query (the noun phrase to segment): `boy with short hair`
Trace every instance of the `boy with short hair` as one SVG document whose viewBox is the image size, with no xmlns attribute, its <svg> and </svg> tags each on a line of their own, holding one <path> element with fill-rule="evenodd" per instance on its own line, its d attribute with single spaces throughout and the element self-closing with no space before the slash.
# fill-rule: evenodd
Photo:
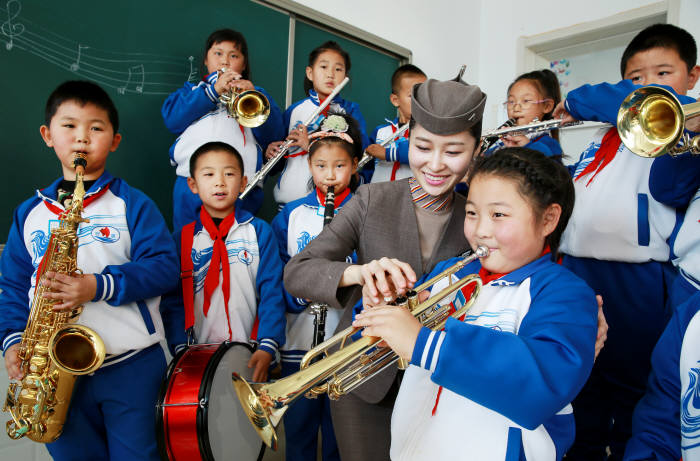
<svg viewBox="0 0 700 461">
<path fill-rule="evenodd" d="M 269 367 L 285 340 L 285 303 L 282 292 L 282 267 L 276 239 L 270 226 L 241 207 L 237 199 L 247 184 L 241 156 L 231 145 L 221 142 L 209 142 L 197 148 L 190 159 L 190 176 L 187 181 L 190 188 L 202 201 L 198 219 L 175 231 L 175 241 L 182 257 L 190 256 L 191 260 L 182 259 L 183 277 L 180 288 L 166 297 L 164 303 L 169 306 L 185 306 L 186 329 L 192 331 L 198 343 L 216 343 L 227 341 L 247 342 L 257 338 L 258 346 L 248 364 L 249 368 L 254 368 L 253 381 L 266 381 Z M 186 274 L 188 265 L 192 270 Z"/>
<path fill-rule="evenodd" d="M 18 355 L 19 343 L 29 315 L 29 304 L 38 283 L 51 289 L 44 297 L 59 301 L 52 309 L 68 311 L 82 304 L 84 308 L 77 322 L 93 329 L 105 343 L 106 355 L 103 365 L 92 374 L 80 377 L 76 383 L 62 434 L 55 442 L 45 445 L 55 460 L 84 459 L 157 460 L 154 406 L 166 364 L 164 353 L 159 344 L 166 336 L 171 347 L 186 342 L 182 329 L 168 328 L 181 322 L 181 312 L 171 312 L 161 318 L 159 297 L 177 284 L 177 264 L 176 251 L 163 218 L 154 203 L 142 193 L 104 171 L 107 158 L 120 144 L 118 113 L 107 93 L 93 82 L 71 81 L 62 84 L 50 95 L 46 107 L 46 124 L 39 128 L 45 143 L 54 150 L 61 164 L 63 176 L 18 207 L 0 263 L 0 338 L 10 379 L 22 379 L 24 371 Z M 84 179 L 85 195 L 82 214 L 89 222 L 80 224 L 77 266 L 83 274 L 67 275 L 47 272 L 37 281 L 37 274 L 48 244 L 50 231 L 58 224 L 59 216 L 70 204 L 75 184 L 73 161 L 76 151 L 87 155 Z"/>
<path fill-rule="evenodd" d="M 416 66 L 411 64 L 405 64 L 396 69 L 392 75 L 391 82 L 392 91 L 390 97 L 390 101 L 398 110 L 398 117 L 387 123 L 376 127 L 370 138 L 371 144 L 365 151 L 375 157 L 373 174 L 371 168 L 364 172 L 365 182 L 369 182 L 370 177 L 372 183 L 402 179 L 412 175 L 408 160 L 409 130 L 405 131 L 403 135 L 385 147 L 379 144 L 393 135 L 397 130 L 411 119 L 411 96 L 413 87 L 417 84 L 423 83 L 427 78 L 424 72 Z"/>
<path fill-rule="evenodd" d="M 601 130 L 572 168 L 576 193 L 576 206 L 562 241 L 563 263 L 588 283 L 603 299 L 605 316 L 609 325 L 608 340 L 596 362 L 590 379 L 573 404 L 577 430 L 576 440 L 566 459 L 587 461 L 607 458 L 606 447 L 610 447 L 611 459 L 621 459 L 626 441 L 630 437 L 632 410 L 643 394 L 650 369 L 649 359 L 653 348 L 670 316 L 665 307 L 669 288 L 676 274 L 670 263 L 669 241 L 682 218 L 681 210 L 660 202 L 650 191 L 649 178 L 654 159 L 637 156 L 625 148 L 614 127 Z M 695 101 L 684 94 L 694 86 L 700 73 L 695 63 L 696 54 L 694 41 L 688 32 L 671 25 L 657 24 L 642 31 L 629 44 L 622 57 L 621 70 L 624 80 L 617 84 L 586 85 L 570 92 L 554 115 L 567 115 L 566 120 L 577 119 L 616 123 L 618 109 L 625 97 L 640 85 L 661 84 L 674 91 L 682 104 Z M 678 184 L 668 183 L 668 187 L 673 188 Z"/>
</svg>

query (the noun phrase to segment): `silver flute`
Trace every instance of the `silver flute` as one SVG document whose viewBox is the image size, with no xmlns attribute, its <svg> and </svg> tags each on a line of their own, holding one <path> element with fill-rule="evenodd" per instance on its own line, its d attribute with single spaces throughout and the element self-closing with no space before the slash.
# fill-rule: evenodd
<svg viewBox="0 0 700 461">
<path fill-rule="evenodd" d="M 244 191 L 240 194 L 239 199 L 244 199 L 249 192 L 255 187 L 260 184 L 269 172 L 285 155 L 294 141 L 288 138 L 280 147 L 278 152 L 275 156 L 268 160 L 249 182 Z M 346 77 L 340 84 L 336 86 L 330 94 L 306 120 L 302 125 L 306 127 L 313 122 L 320 113 L 326 108 L 349 81 L 349 77 Z"/>
<path fill-rule="evenodd" d="M 385 147 L 389 144 L 395 140 L 399 138 L 407 131 L 409 127 L 409 123 L 403 125 L 388 138 L 383 141 L 378 145 Z M 367 164 L 373 157 L 365 151 L 361 159 L 358 163 L 358 170 Z"/>
</svg>

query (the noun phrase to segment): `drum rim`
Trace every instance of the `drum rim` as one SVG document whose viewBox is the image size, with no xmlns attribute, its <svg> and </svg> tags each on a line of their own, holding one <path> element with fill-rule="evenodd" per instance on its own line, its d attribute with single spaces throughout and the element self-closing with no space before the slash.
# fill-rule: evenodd
<svg viewBox="0 0 700 461">
<path fill-rule="evenodd" d="M 245 346 L 252 354 L 255 349 L 248 343 L 229 341 L 224 341 L 214 353 L 207 364 L 202 376 L 202 381 L 204 385 L 200 387 L 198 398 L 201 403 L 204 398 L 205 404 L 198 407 L 196 413 L 196 423 L 200 453 L 204 459 L 214 461 L 214 457 L 209 440 L 208 433 L 208 409 L 209 397 L 213 381 L 213 377 L 220 361 L 224 354 L 232 347 L 238 345 Z M 206 434 L 206 437 L 199 437 L 199 434 Z"/>
</svg>

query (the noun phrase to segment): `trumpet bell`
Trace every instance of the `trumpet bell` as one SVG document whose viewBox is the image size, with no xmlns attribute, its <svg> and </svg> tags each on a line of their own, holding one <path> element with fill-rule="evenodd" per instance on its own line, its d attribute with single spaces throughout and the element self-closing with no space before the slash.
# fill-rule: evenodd
<svg viewBox="0 0 700 461">
<path fill-rule="evenodd" d="M 228 113 L 237 120 L 239 124 L 245 127 L 255 128 L 263 124 L 267 119 L 270 113 L 270 106 L 269 101 L 265 95 L 258 91 L 254 90 L 248 90 L 238 94 L 234 93 L 230 96 L 222 99 L 227 108 Z"/>
<path fill-rule="evenodd" d="M 257 391 L 253 386 L 260 387 L 255 385 L 250 384 L 237 373 L 233 372 L 232 376 L 234 388 L 248 418 L 264 443 L 273 450 L 277 450 L 278 444 L 278 439 L 277 435 L 270 411 L 263 406 Z"/>
<path fill-rule="evenodd" d="M 669 91 L 659 87 L 648 86 L 633 91 L 623 102 L 618 112 L 617 122 L 618 132 L 623 143 L 631 151 L 640 156 L 652 158 L 666 154 L 678 144 L 683 134 L 685 122 L 685 116 L 683 107 L 676 97 Z"/>
</svg>

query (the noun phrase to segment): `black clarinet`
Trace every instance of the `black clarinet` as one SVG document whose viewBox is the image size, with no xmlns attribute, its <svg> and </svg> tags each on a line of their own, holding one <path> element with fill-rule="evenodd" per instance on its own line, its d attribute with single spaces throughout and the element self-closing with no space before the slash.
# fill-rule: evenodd
<svg viewBox="0 0 700 461">
<path fill-rule="evenodd" d="M 325 325 L 328 307 L 330 307 L 324 303 L 312 303 L 310 306 L 310 310 L 314 317 L 314 326 L 313 339 L 311 347 L 313 348 L 324 341 L 325 337 Z M 335 199 L 334 186 L 329 186 L 325 198 L 325 207 L 324 212 L 323 227 L 327 226 L 330 223 L 334 216 L 335 210 Z"/>
</svg>

